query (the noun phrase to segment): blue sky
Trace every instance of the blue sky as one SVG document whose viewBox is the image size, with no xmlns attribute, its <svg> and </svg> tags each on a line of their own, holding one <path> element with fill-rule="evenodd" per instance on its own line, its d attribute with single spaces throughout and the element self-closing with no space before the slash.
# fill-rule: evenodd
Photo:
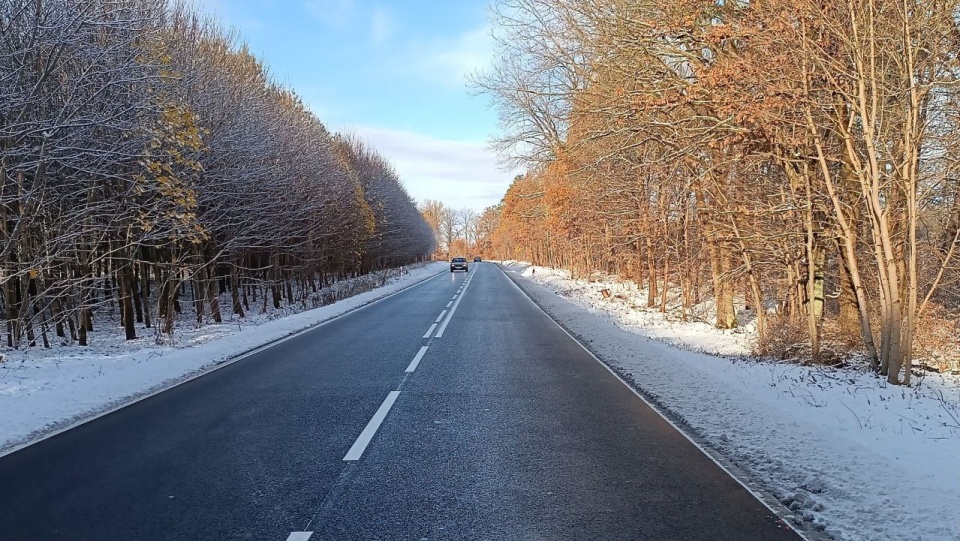
<svg viewBox="0 0 960 541">
<path fill-rule="evenodd" d="M 496 129 L 496 115 L 485 96 L 474 97 L 466 86 L 465 75 L 491 64 L 493 50 L 487 18 L 488 0 L 197 0 L 204 10 L 216 15 L 225 25 L 236 28 L 256 55 L 265 60 L 276 80 L 295 90 L 320 119 L 333 131 L 351 131 L 363 138 L 394 164 L 409 193 L 418 201 L 436 198 L 455 208 L 469 207 L 479 211 L 499 201 L 516 172 L 499 169 L 495 155 L 486 149 L 486 141 Z"/>
</svg>

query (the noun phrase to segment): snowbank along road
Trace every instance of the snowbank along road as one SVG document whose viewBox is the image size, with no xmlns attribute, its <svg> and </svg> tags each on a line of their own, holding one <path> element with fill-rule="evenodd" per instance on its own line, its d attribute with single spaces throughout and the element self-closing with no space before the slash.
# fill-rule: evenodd
<svg viewBox="0 0 960 541">
<path fill-rule="evenodd" d="M 0 466 L 0 537 L 6 540 L 105 539 L 195 540 L 199 539 L 316 540 L 375 539 L 486 539 L 800 540 L 779 517 L 647 405 L 540 310 L 494 264 L 474 264 L 468 274 L 442 274 L 415 287 L 211 373 L 1 458 Z"/>
</svg>

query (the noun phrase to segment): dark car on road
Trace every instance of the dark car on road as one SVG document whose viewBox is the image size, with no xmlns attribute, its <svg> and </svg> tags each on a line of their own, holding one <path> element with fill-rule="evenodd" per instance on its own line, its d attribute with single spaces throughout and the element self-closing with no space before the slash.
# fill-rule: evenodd
<svg viewBox="0 0 960 541">
<path fill-rule="evenodd" d="M 476 263 L 478 263 L 482 261 L 481 257 L 479 256 L 475 256 L 473 260 Z"/>
<path fill-rule="evenodd" d="M 468 270 L 468 265 L 466 259 L 463 257 L 456 257 L 451 259 L 450 268 L 451 273 L 460 270 L 467 272 Z"/>
</svg>

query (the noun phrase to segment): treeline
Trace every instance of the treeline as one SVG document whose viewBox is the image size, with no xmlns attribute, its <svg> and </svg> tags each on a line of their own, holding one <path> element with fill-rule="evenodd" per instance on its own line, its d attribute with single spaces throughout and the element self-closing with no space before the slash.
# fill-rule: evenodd
<svg viewBox="0 0 960 541">
<path fill-rule="evenodd" d="M 838 351 L 860 350 L 891 383 L 910 383 L 912 360 L 934 354 L 958 355 L 954 329 L 960 303 L 957 245 L 960 234 L 958 84 L 960 77 L 960 36 L 956 0 L 851 0 L 837 3 L 800 0 L 723 1 L 711 0 L 499 0 L 494 18 L 500 61 L 475 82 L 495 100 L 504 127 L 500 146 L 532 172 L 516 180 L 498 209 L 499 224 L 492 237 L 496 256 L 566 267 L 585 275 L 596 270 L 619 274 L 647 285 L 650 306 L 666 307 L 668 291 L 681 290 L 684 318 L 696 302 L 715 301 L 717 328 L 736 327 L 735 299 L 744 299 L 757 321 L 760 353 L 795 355 L 800 344 L 807 359 L 832 363 Z"/>
<path fill-rule="evenodd" d="M 387 161 L 355 137 L 331 134 L 291 91 L 273 82 L 265 67 L 230 33 L 186 6 L 158 0 L 5 0 L 0 6 L 0 280 L 7 347 L 49 345 L 53 333 L 59 342 L 87 345 L 97 308 L 107 303 L 119 308 L 120 322 L 129 340 L 142 328 L 156 327 L 160 337 L 172 333 L 183 291 L 190 290 L 196 322 L 221 321 L 224 308 L 242 318 L 259 296 L 265 311 L 268 294 L 274 307 L 296 302 L 332 281 L 418 260 L 434 251 L 434 237 Z M 230 307 L 220 307 L 220 295 L 229 293 Z"/>
<path fill-rule="evenodd" d="M 495 218 L 489 211 L 479 214 L 471 208 L 454 209 L 437 200 L 425 200 L 420 206 L 420 210 L 426 222 L 430 227 L 437 241 L 436 251 L 433 257 L 443 259 L 460 256 L 467 257 L 478 255 L 489 249 L 490 235 L 496 224 Z"/>
</svg>

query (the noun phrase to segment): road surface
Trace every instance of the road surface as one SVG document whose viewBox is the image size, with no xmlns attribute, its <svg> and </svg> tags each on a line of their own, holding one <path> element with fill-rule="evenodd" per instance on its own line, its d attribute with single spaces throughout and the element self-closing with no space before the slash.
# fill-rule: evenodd
<svg viewBox="0 0 960 541">
<path fill-rule="evenodd" d="M 496 265 L 473 264 L 469 273 L 442 274 L 386 299 L 230 365 L 0 459 L 0 539 L 7 540 L 501 540 L 799 540 L 799 536 L 655 412 L 537 308 Z"/>
</svg>

